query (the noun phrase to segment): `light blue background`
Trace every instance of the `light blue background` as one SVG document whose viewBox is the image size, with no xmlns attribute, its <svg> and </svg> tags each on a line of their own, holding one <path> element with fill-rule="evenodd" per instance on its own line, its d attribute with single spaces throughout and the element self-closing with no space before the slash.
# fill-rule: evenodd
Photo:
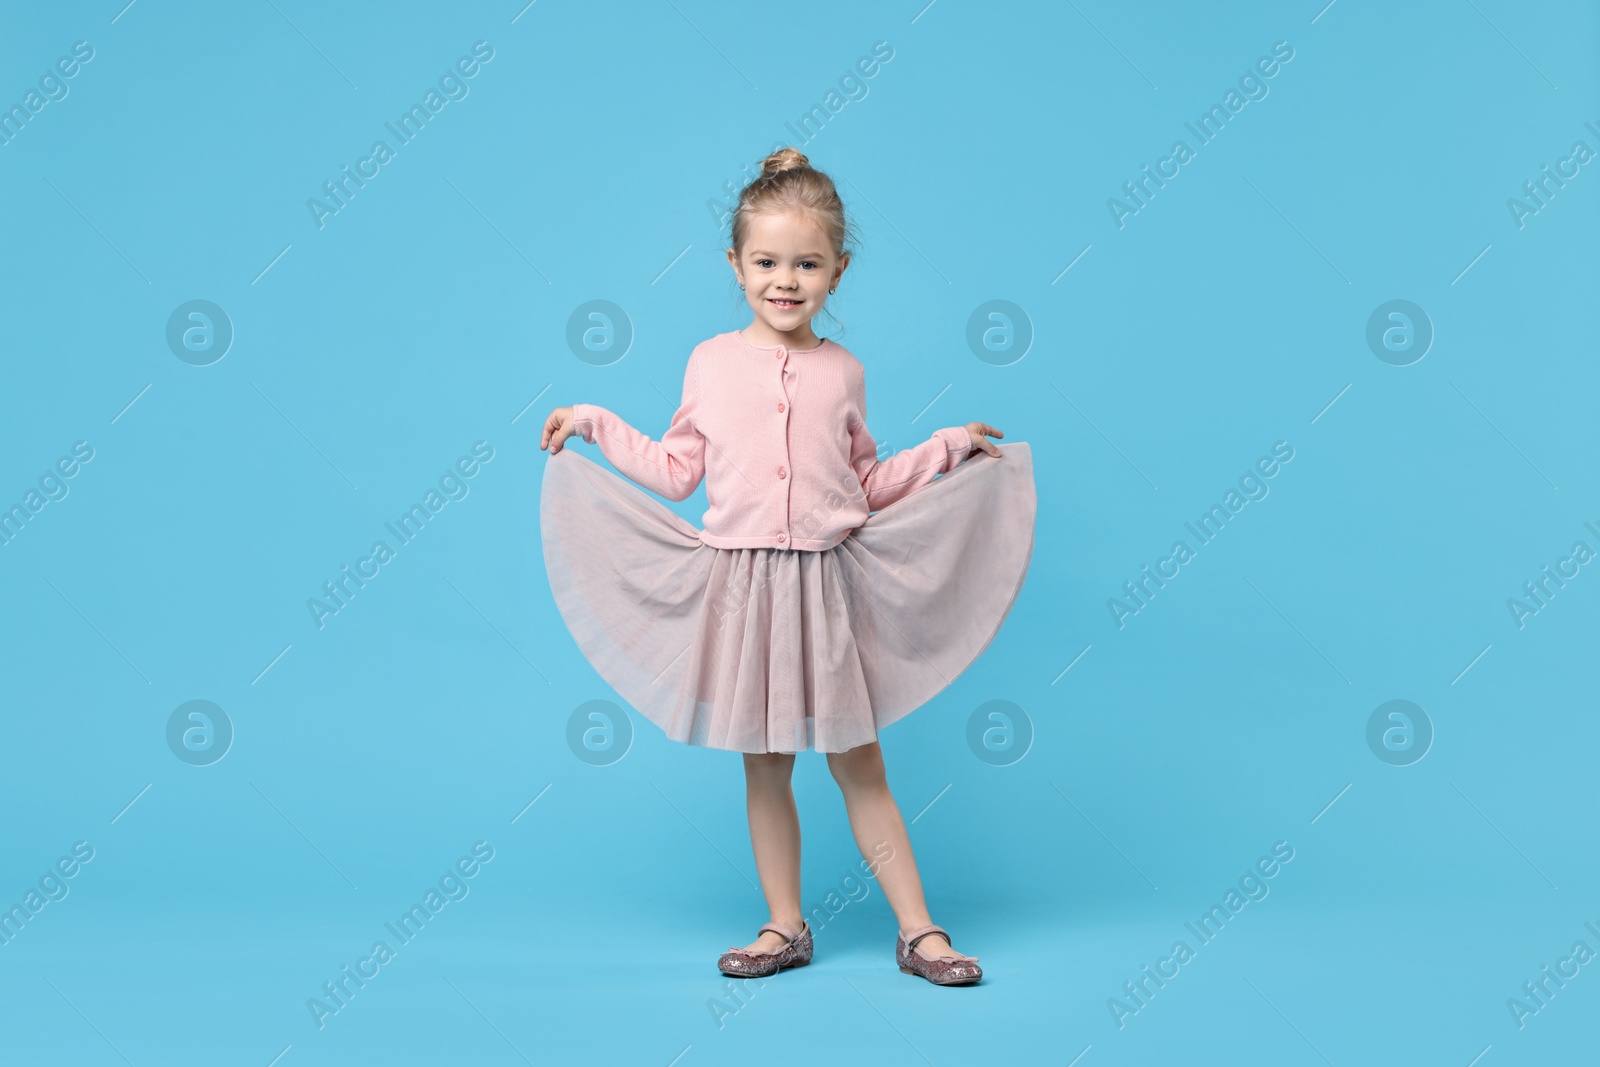
<svg viewBox="0 0 1600 1067">
<path fill-rule="evenodd" d="M 1597 570 L 1591 563 L 1519 630 L 1506 602 L 1600 524 L 1595 458 L 1597 163 L 1589 164 L 1519 229 L 1506 202 L 1580 140 L 1600 150 L 1600 17 L 1589 3 L 1110 4 L 617 4 L 112 3 L 10 6 L 0 38 L 0 102 L 15 102 L 80 39 L 95 55 L 0 153 L 5 226 L 2 500 L 9 507 L 81 439 L 95 455 L 0 553 L 6 624 L 0 904 L 16 901 L 78 840 L 95 855 L 0 953 L 0 1060 L 79 1064 L 800 1063 L 849 1056 L 890 1063 L 1544 1064 L 1594 1052 L 1600 965 L 1590 964 L 1519 1030 L 1505 1004 L 1600 923 L 1595 824 Z M 631 749 L 606 767 L 582 762 L 565 742 L 573 709 L 614 695 L 579 655 L 551 600 L 538 540 L 539 422 L 558 404 L 598 402 L 659 437 L 694 343 L 749 322 L 710 206 L 881 40 L 894 56 L 800 148 L 837 179 L 863 244 L 819 333 L 839 338 L 867 364 L 871 430 L 891 450 L 976 419 L 1032 445 L 1040 495 L 1035 558 L 1016 610 L 975 667 L 882 739 L 936 918 L 988 972 L 979 987 L 941 990 L 894 969 L 895 921 L 876 885 L 822 925 L 812 967 L 781 973 L 718 1026 L 707 1001 L 727 996 L 713 960 L 767 919 L 751 859 L 738 757 L 675 745 L 636 715 Z M 469 487 L 320 631 L 305 604 L 480 440 L 495 450 Z M 319 1031 L 305 1005 L 478 840 L 496 850 L 468 887 Z M 1121 630 L 1106 605 L 1279 440 L 1295 450 L 1268 488 Z M 495 49 L 468 87 L 321 229 L 305 206 L 479 40 Z M 1106 1005 L 1279 840 L 1295 858 L 1122 1029 Z M 819 907 L 860 861 L 823 759 L 798 760 L 806 906 Z M 1367 717 L 1392 698 L 1423 707 L 1437 735 L 1421 762 L 1391 767 L 1367 748 Z M 637 334 L 624 359 L 593 367 L 566 347 L 568 315 L 594 298 L 623 306 Z M 166 746 L 168 716 L 195 698 L 221 705 L 237 733 L 221 762 L 191 767 Z M 224 359 L 192 367 L 166 347 L 168 316 L 194 298 L 221 305 L 237 333 Z M 1368 316 L 1394 298 L 1421 305 L 1437 334 L 1419 363 L 1390 366 L 1366 346 Z M 968 316 L 993 298 L 1020 305 L 1036 335 L 1024 359 L 994 367 L 966 346 Z M 967 747 L 967 720 L 991 699 L 1020 706 L 1036 735 L 1022 760 L 996 768 Z M 1209 145 L 1185 130 L 1280 40 L 1295 54 Z M 1106 204 L 1181 137 L 1196 156 L 1121 229 Z M 704 489 L 675 510 L 698 521 Z"/>
</svg>

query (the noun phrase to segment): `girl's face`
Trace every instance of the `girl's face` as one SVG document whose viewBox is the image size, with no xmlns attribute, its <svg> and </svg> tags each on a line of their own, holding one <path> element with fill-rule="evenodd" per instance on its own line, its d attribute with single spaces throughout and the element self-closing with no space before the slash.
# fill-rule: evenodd
<svg viewBox="0 0 1600 1067">
<path fill-rule="evenodd" d="M 836 286 L 849 261 L 849 253 L 837 258 L 823 230 L 813 219 L 801 213 L 756 214 L 749 219 L 743 253 L 728 249 L 728 259 L 745 290 L 747 300 L 755 315 L 755 332 L 769 340 L 808 346 L 816 340 L 810 328 L 811 319 L 822 311 L 830 288 Z"/>
</svg>

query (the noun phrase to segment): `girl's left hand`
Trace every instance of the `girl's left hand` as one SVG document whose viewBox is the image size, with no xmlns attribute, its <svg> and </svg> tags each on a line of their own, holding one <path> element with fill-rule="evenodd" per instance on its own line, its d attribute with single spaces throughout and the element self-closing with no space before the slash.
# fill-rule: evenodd
<svg viewBox="0 0 1600 1067">
<path fill-rule="evenodd" d="M 975 451 L 982 450 L 995 457 L 1002 457 L 998 446 L 985 439 L 990 436 L 998 438 L 1004 438 L 1003 432 L 992 426 L 979 422 L 972 422 L 965 425 L 972 442 L 972 451 L 968 453 L 969 458 Z"/>
</svg>

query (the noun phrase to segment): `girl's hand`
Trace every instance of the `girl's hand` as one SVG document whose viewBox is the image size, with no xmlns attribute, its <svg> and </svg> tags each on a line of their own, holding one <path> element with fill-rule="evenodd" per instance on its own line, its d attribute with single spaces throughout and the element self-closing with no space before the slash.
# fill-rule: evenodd
<svg viewBox="0 0 1600 1067">
<path fill-rule="evenodd" d="M 979 422 L 966 423 L 965 428 L 968 432 L 972 442 L 972 450 L 968 454 L 969 458 L 976 451 L 981 450 L 995 457 L 1001 457 L 1002 453 L 996 445 L 988 441 L 986 437 L 1004 438 L 1003 432 L 992 426 Z"/>
<path fill-rule="evenodd" d="M 554 409 L 545 421 L 541 438 L 541 451 L 548 447 L 552 455 L 561 451 L 564 441 L 574 433 L 573 409 L 569 406 Z"/>
</svg>

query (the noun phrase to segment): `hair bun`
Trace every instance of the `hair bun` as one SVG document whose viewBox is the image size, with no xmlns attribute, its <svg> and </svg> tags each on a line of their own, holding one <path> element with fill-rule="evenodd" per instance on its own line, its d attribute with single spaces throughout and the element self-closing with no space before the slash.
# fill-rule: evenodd
<svg viewBox="0 0 1600 1067">
<path fill-rule="evenodd" d="M 763 160 L 761 166 L 761 177 L 765 178 L 785 171 L 809 167 L 809 161 L 806 156 L 793 147 L 784 147 L 774 152 Z"/>
</svg>

